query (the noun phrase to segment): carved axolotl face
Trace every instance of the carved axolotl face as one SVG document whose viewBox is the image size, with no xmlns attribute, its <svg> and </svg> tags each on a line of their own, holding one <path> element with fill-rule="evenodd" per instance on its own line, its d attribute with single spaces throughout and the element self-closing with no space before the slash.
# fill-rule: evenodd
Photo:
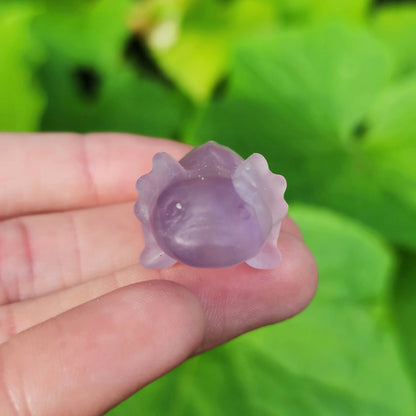
<svg viewBox="0 0 416 416">
<path fill-rule="evenodd" d="M 241 199 L 235 190 L 231 179 L 222 177 L 204 177 L 204 181 L 199 178 L 190 179 L 175 183 L 167 187 L 158 198 L 150 220 L 156 241 L 165 253 L 188 265 L 202 267 L 225 267 L 237 264 L 255 256 L 266 241 L 267 234 L 263 232 L 254 208 Z M 271 218 L 268 214 L 269 228 L 271 225 Z"/>
<path fill-rule="evenodd" d="M 281 222 L 287 211 L 287 205 L 283 198 L 286 182 L 282 176 L 271 173 L 263 156 L 255 154 L 245 161 L 231 150 L 212 141 L 193 150 L 178 162 L 165 153 L 159 153 L 154 157 L 152 171 L 138 179 L 137 186 L 139 198 L 135 206 L 135 213 L 142 223 L 146 246 L 141 255 L 141 262 L 145 267 L 156 268 L 169 267 L 177 261 L 196 267 L 226 267 L 245 262 L 255 268 L 272 268 L 277 266 L 280 261 L 280 254 L 277 248 L 277 240 Z"/>
</svg>

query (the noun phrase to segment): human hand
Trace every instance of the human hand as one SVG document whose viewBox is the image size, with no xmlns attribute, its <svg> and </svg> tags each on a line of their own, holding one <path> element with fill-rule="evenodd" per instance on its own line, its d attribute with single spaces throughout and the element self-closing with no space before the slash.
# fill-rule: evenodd
<svg viewBox="0 0 416 416">
<path fill-rule="evenodd" d="M 144 245 L 140 225 L 133 213 L 133 204 L 137 197 L 134 184 L 137 178 L 151 169 L 152 156 L 159 151 L 166 151 L 178 159 L 190 150 L 188 146 L 175 142 L 118 134 L 96 134 L 84 136 L 69 134 L 1 134 L 0 142 L 0 415 L 92 415 L 101 414 L 193 355 L 214 347 L 252 329 L 286 319 L 301 311 L 313 298 L 317 282 L 317 272 L 314 259 L 304 244 L 298 226 L 288 217 L 283 222 L 278 244 L 282 254 L 282 263 L 275 270 L 256 270 L 244 264 L 225 269 L 196 269 L 179 264 L 164 270 L 143 269 L 137 262 Z"/>
</svg>

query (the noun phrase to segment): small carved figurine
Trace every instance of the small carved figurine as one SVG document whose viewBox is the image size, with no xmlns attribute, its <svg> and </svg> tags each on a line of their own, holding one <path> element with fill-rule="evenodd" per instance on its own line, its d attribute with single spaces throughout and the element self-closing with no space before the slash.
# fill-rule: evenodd
<svg viewBox="0 0 416 416">
<path fill-rule="evenodd" d="M 158 153 L 154 156 L 152 171 L 138 179 L 136 186 L 139 196 L 135 206 L 135 215 L 141 221 L 146 245 L 140 257 L 141 264 L 148 268 L 167 268 L 179 261 L 192 267 L 217 268 L 229 267 L 244 262 L 255 268 L 264 269 L 273 269 L 280 263 L 281 257 L 277 244 L 281 222 L 287 213 L 288 206 L 284 199 L 286 184 L 284 177 L 271 172 L 264 157 L 255 153 L 245 160 L 230 149 L 211 141 L 192 150 L 178 162 L 166 153 Z"/>
</svg>

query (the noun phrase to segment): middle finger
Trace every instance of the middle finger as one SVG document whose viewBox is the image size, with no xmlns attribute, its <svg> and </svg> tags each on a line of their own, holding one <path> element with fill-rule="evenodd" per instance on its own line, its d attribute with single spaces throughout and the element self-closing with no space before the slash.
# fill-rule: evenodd
<svg viewBox="0 0 416 416">
<path fill-rule="evenodd" d="M 122 204 L 58 213 L 28 216 L 10 220 L 0 223 L 0 305 L 28 299 L 80 284 L 91 279 L 108 274 L 137 263 L 144 244 L 140 224 L 133 214 L 133 202 Z M 296 224 L 289 218 L 284 219 L 281 230 L 291 233 L 300 239 L 300 232 Z"/>
<path fill-rule="evenodd" d="M 49 214 L 27 216 L 0 222 L 0 304 L 5 304 L 35 297 L 51 292 L 76 285 L 95 277 L 111 272 L 138 262 L 138 257 L 143 244 L 140 224 L 135 218 L 133 212 L 133 202 L 87 209 Z"/>
</svg>

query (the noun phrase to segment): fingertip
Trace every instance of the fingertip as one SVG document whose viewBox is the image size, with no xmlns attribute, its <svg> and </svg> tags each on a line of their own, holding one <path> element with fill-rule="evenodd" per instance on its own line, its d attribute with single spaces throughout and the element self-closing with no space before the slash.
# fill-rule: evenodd
<svg viewBox="0 0 416 416">
<path fill-rule="evenodd" d="M 318 270 L 316 261 L 311 251 L 304 243 L 291 233 L 284 232 L 280 235 L 278 244 L 282 254 L 282 261 L 279 272 L 279 276 L 285 280 L 285 291 L 287 298 L 287 306 L 284 320 L 299 313 L 308 306 L 314 297 L 318 286 Z"/>
<path fill-rule="evenodd" d="M 187 356 L 191 355 L 193 351 L 197 348 L 202 341 L 204 335 L 206 323 L 206 318 L 201 304 L 197 297 L 189 290 L 180 284 L 167 280 L 151 280 L 131 285 L 131 291 L 138 290 L 142 296 L 143 292 L 146 291 L 148 300 L 151 301 L 157 298 L 157 302 L 163 304 L 165 309 L 169 311 L 169 316 L 159 310 L 155 310 L 155 314 L 154 318 L 161 320 L 165 318 L 173 322 L 181 322 L 181 326 L 177 330 L 177 336 L 182 339 L 187 339 L 189 352 Z M 132 295 L 132 303 L 136 302 L 134 292 Z"/>
<path fill-rule="evenodd" d="M 300 228 L 297 224 L 290 216 L 286 216 L 282 221 L 281 230 L 283 232 L 289 233 L 293 235 L 297 238 L 303 241 L 303 236 Z"/>
</svg>

